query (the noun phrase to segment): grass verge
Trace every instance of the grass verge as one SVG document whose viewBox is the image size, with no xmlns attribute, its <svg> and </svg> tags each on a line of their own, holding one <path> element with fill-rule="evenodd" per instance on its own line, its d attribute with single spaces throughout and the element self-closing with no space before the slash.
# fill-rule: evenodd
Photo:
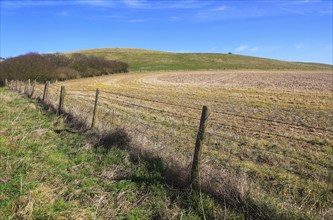
<svg viewBox="0 0 333 220">
<path fill-rule="evenodd" d="M 126 151 L 120 149 L 100 142 L 92 131 L 82 132 L 64 121 L 65 119 L 42 109 L 35 101 L 22 97 L 3 88 L 0 88 L 0 199 L 0 211 L 2 219 L 205 219 L 244 219 L 243 215 L 227 208 L 222 207 L 210 197 L 189 189 L 180 190 L 165 184 L 162 174 L 164 168 L 158 159 L 149 161 L 132 161 Z"/>
</svg>

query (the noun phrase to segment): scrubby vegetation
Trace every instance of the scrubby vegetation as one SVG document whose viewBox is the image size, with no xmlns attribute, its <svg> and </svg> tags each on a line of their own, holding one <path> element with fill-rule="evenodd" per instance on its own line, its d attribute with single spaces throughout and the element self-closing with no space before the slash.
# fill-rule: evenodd
<svg viewBox="0 0 333 220">
<path fill-rule="evenodd" d="M 96 76 L 128 71 L 128 64 L 120 61 L 107 60 L 103 58 L 96 57 L 91 55 L 75 54 L 71 56 L 66 56 L 62 54 L 46 54 L 31 53 L 7 59 L 0 63 L 0 81 L 4 81 L 4 79 L 12 80 L 10 79 L 20 80 L 35 79 L 38 81 L 53 80 L 63 80 L 83 77 Z"/>
</svg>

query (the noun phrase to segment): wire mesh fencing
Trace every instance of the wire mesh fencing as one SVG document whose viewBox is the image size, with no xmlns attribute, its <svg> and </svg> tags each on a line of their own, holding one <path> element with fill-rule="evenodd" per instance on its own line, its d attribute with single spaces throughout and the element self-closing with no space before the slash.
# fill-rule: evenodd
<svg viewBox="0 0 333 220">
<path fill-rule="evenodd" d="M 217 108 L 212 108 L 208 117 L 205 136 L 203 143 L 200 161 L 200 184 L 209 189 L 213 189 L 228 198 L 237 199 L 248 186 L 246 178 L 259 184 L 267 191 L 284 192 L 287 196 L 287 191 L 292 191 L 283 201 L 312 206 L 318 205 L 318 200 L 310 199 L 317 195 L 311 190 L 319 187 L 323 192 L 327 192 L 328 196 L 324 198 L 325 207 L 329 207 L 332 195 L 330 182 L 332 178 L 333 159 L 326 151 L 333 148 L 333 137 L 332 128 L 321 127 L 304 124 L 228 112 Z M 71 115 L 87 127 L 94 127 L 100 134 L 113 134 L 111 143 L 126 148 L 134 154 L 141 156 L 162 158 L 165 164 L 178 172 L 178 178 L 185 183 L 190 177 L 191 166 L 193 162 L 193 153 L 199 127 L 201 108 L 197 105 L 191 105 L 189 101 L 179 102 L 170 102 L 165 100 L 163 96 L 154 99 L 145 97 L 139 94 L 129 94 L 124 92 L 101 90 L 96 95 L 96 90 L 90 90 L 66 88 L 64 98 L 63 111 Z M 43 99 L 44 103 L 56 109 L 59 105 L 60 93 L 60 86 L 56 84 L 44 85 L 37 83 L 33 86 L 26 86 L 27 82 L 9 81 L 9 88 L 29 94 L 33 93 L 32 98 Z M 296 196 L 300 189 L 295 182 L 304 183 L 312 187 L 308 192 L 303 192 L 303 196 Z"/>
</svg>

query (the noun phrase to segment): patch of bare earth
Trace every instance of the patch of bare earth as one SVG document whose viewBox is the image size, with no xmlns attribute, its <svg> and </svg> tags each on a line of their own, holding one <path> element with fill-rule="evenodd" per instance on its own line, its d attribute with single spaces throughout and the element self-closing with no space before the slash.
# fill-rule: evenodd
<svg viewBox="0 0 333 220">
<path fill-rule="evenodd" d="M 333 73 L 328 71 L 208 71 L 200 72 L 196 71 L 194 72 L 176 72 L 159 76 L 155 76 L 146 78 L 145 82 L 171 84 L 178 84 L 202 86 L 213 86 L 234 87 L 264 89 L 264 88 L 277 89 L 300 89 L 313 90 L 332 91 Z"/>
</svg>

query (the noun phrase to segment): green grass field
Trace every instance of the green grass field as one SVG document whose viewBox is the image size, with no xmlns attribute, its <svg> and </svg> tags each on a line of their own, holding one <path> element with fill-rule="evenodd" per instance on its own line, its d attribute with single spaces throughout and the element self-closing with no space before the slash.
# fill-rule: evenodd
<svg viewBox="0 0 333 220">
<path fill-rule="evenodd" d="M 210 219 L 244 219 L 243 215 L 218 205 L 213 199 L 190 189 L 179 190 L 165 184 L 162 174 L 163 168 L 158 160 L 133 162 L 127 152 L 118 148 L 109 146 L 108 150 L 103 146 L 96 144 L 92 138 L 95 134 L 91 131 L 85 132 L 79 131 L 51 112 L 43 110 L 35 101 L 21 96 L 0 87 L 0 219 L 7 219 L 201 219 L 205 218 Z"/>
<path fill-rule="evenodd" d="M 217 70 L 215 69 L 224 70 L 246 69 L 273 70 L 332 70 L 332 66 L 323 64 L 289 62 L 277 60 L 254 57 L 232 54 L 197 53 L 175 53 L 149 50 L 137 49 L 106 48 L 104 49 L 95 49 L 75 51 L 67 54 L 76 53 L 81 53 L 87 55 L 92 55 L 112 60 L 117 60 L 127 62 L 130 67 L 130 71 L 149 71 L 172 70 Z"/>
</svg>

